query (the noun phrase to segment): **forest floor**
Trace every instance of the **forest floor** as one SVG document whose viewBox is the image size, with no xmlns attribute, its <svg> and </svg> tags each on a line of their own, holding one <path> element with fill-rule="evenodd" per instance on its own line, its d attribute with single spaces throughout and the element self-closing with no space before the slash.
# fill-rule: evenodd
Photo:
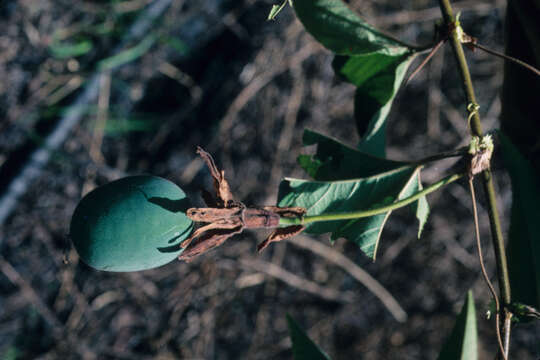
<svg viewBox="0 0 540 360">
<path fill-rule="evenodd" d="M 377 261 L 370 261 L 356 246 L 340 238 L 332 247 L 327 236 L 311 237 L 304 235 L 273 245 L 259 255 L 255 246 L 268 234 L 247 231 L 190 263 L 176 261 L 159 268 L 136 273 L 109 273 L 96 271 L 80 262 L 68 236 L 71 215 L 80 198 L 92 188 L 129 174 L 151 173 L 171 180 L 183 188 L 196 204 L 201 204 L 200 188 L 211 188 L 211 178 L 195 151 L 197 144 L 213 154 L 219 167 L 225 170 L 235 196 L 247 204 L 274 205 L 282 177 L 307 177 L 296 163 L 297 156 L 314 150 L 301 147 L 304 128 L 315 130 L 353 146 L 359 140 L 353 120 L 353 86 L 337 79 L 331 67 L 332 55 L 309 36 L 287 6 L 274 22 L 265 20 L 273 1 L 235 1 L 131 0 L 127 1 L 7 0 L 0 2 L 0 219 L 0 356 L 4 359 L 291 359 L 286 314 L 290 314 L 333 359 L 435 359 L 448 334 L 470 288 L 476 297 L 481 358 L 492 358 L 496 348 L 493 324 L 484 317 L 491 300 L 476 257 L 470 197 L 464 184 L 453 184 L 428 197 L 432 212 L 422 237 L 418 239 L 414 214 L 405 208 L 392 214 L 382 234 Z M 387 155 L 394 160 L 411 160 L 468 144 L 465 102 L 450 47 L 446 47 L 398 94 L 389 119 Z M 351 6 L 369 22 L 408 42 L 429 44 L 440 13 L 436 2 L 424 0 L 403 2 L 387 1 L 351 1 Z M 485 131 L 498 128 L 503 61 L 480 52 L 468 53 Z M 456 1 L 464 28 L 490 47 L 502 51 L 505 1 Z M 540 326 L 528 323 L 512 332 L 512 359 L 531 359 L 540 357 Z M 361 272 L 366 271 L 397 300 L 409 317 L 401 323 L 363 283 Z M 496 155 L 494 163 L 495 182 L 503 224 L 507 229 L 511 197 L 510 182 Z M 480 224 L 488 273 L 496 279 L 487 215 L 480 196 Z M 428 184 L 440 179 L 454 162 L 448 161 L 424 169 L 423 180 Z M 48 158 L 40 164 L 38 150 L 49 147 Z"/>
</svg>

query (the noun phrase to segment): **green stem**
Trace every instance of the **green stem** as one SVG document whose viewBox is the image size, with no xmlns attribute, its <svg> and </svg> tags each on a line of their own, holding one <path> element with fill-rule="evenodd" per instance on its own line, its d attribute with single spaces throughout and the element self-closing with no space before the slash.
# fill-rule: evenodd
<svg viewBox="0 0 540 360">
<path fill-rule="evenodd" d="M 459 179 L 465 175 L 463 174 L 454 174 L 446 177 L 416 193 L 408 197 L 384 206 L 372 209 L 355 211 L 340 213 L 330 213 L 318 215 L 307 216 L 296 218 L 280 218 L 280 225 L 284 226 L 295 225 L 303 225 L 315 222 L 328 221 L 334 221 L 354 219 L 368 217 L 380 214 L 403 207 L 436 190 L 443 186 L 451 183 Z"/>
<path fill-rule="evenodd" d="M 494 187 L 490 170 L 489 169 L 482 172 L 481 177 L 482 183 L 487 200 L 488 210 L 495 255 L 496 259 L 498 280 L 503 304 L 506 313 L 506 308 L 511 302 L 510 281 L 509 281 L 507 261 L 503 237 L 498 213 Z M 463 88 L 467 99 L 467 104 L 477 104 L 472 82 L 465 55 L 455 28 L 450 34 L 450 38 L 455 57 L 458 64 L 463 84 Z M 455 23 L 452 9 L 449 0 L 439 0 L 441 11 L 446 25 L 450 29 Z M 479 115 L 476 110 L 472 116 L 471 127 L 470 125 L 472 135 L 482 137 L 482 129 Z M 503 337 L 509 337 L 510 328 L 505 327 L 506 331 Z M 508 348 L 504 349 L 507 353 Z"/>
</svg>

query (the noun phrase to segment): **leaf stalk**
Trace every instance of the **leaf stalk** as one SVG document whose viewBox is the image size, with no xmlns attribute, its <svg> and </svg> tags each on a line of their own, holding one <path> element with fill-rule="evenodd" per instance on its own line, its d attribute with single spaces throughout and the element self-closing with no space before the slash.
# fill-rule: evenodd
<svg viewBox="0 0 540 360">
<path fill-rule="evenodd" d="M 292 218 L 281 217 L 279 224 L 282 226 L 297 225 L 305 225 L 310 223 L 326 221 L 335 221 L 357 219 L 382 214 L 405 206 L 436 190 L 461 178 L 466 174 L 463 173 L 450 175 L 414 194 L 408 197 L 389 204 L 377 208 L 355 211 L 339 213 L 330 213 L 318 215 L 307 216 Z"/>
</svg>

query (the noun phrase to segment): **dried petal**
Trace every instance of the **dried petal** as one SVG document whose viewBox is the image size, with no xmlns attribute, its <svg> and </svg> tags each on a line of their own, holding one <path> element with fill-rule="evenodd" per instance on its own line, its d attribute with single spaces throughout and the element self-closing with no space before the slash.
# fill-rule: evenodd
<svg viewBox="0 0 540 360">
<path fill-rule="evenodd" d="M 180 254 L 179 259 L 184 261 L 189 262 L 194 258 L 214 248 L 219 246 L 225 242 L 228 238 L 236 234 L 241 232 L 243 230 L 242 226 L 236 227 L 238 228 L 228 230 L 220 229 L 211 230 L 204 234 Z"/>
<path fill-rule="evenodd" d="M 306 227 L 302 225 L 293 225 L 285 227 L 282 228 L 278 228 L 264 241 L 257 246 L 257 251 L 260 252 L 266 248 L 270 243 L 274 242 L 278 242 L 292 237 L 302 232 Z"/>
<path fill-rule="evenodd" d="M 203 198 L 208 208 L 191 208 L 187 210 L 186 214 L 191 220 L 208 224 L 194 231 L 190 237 L 183 242 L 181 246 L 185 249 L 178 259 L 189 261 L 195 257 L 211 249 L 220 245 L 233 235 L 242 232 L 244 228 L 275 228 L 279 226 L 280 218 L 285 217 L 293 218 L 305 215 L 307 209 L 300 207 L 293 207 L 283 208 L 272 206 L 247 208 L 243 203 L 234 201 L 229 185 L 225 178 L 225 173 L 217 168 L 211 155 L 198 146 L 197 151 L 208 167 L 214 181 L 214 188 L 216 192 L 216 199 L 209 193 L 203 191 Z M 261 252 L 269 243 L 282 240 L 293 236 L 304 230 L 304 226 L 294 225 L 283 228 L 277 228 L 271 236 L 257 247 Z"/>
<path fill-rule="evenodd" d="M 194 208 L 188 209 L 187 214 L 192 220 L 200 222 L 208 222 L 208 224 L 199 228 L 192 233 L 191 236 L 182 242 L 181 247 L 184 248 L 188 247 L 193 240 L 197 238 L 203 238 L 203 235 L 210 234 L 216 231 L 225 231 L 225 234 L 234 231 L 233 233 L 241 232 L 243 230 L 244 226 L 239 216 L 227 217 L 219 217 L 219 216 L 212 218 L 207 212 L 213 213 L 223 211 L 231 212 L 231 209 L 219 209 L 205 208 L 199 209 Z"/>
<path fill-rule="evenodd" d="M 470 167 L 470 174 L 474 176 L 475 175 L 482 172 L 490 167 L 490 163 L 492 152 L 486 149 L 482 149 L 473 156 L 471 160 Z"/>
<path fill-rule="evenodd" d="M 229 207 L 229 203 L 230 204 L 234 203 L 234 199 L 228 183 L 225 178 L 225 174 L 223 170 L 220 171 L 217 167 L 211 155 L 200 147 L 197 147 L 197 152 L 202 158 L 205 162 L 214 180 L 214 187 L 218 201 L 222 207 Z"/>
</svg>

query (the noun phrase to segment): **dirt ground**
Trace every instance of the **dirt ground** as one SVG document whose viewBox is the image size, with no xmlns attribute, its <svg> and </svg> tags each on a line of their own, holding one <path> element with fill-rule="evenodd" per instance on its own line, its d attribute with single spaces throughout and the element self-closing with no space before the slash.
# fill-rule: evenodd
<svg viewBox="0 0 540 360">
<path fill-rule="evenodd" d="M 70 216 L 82 195 L 97 186 L 128 174 L 150 173 L 169 179 L 182 187 L 195 204 L 201 204 L 199 189 L 212 187 L 210 175 L 194 152 L 197 145 L 203 146 L 225 170 L 235 196 L 248 204 L 275 205 L 279 181 L 286 176 L 308 178 L 296 163 L 297 155 L 314 150 L 301 148 L 302 130 L 312 128 L 353 146 L 359 140 L 352 117 L 354 88 L 336 78 L 331 67 L 332 55 L 313 40 L 287 7 L 275 21 L 264 21 L 273 1 L 178 0 L 78 1 L 57 0 L 5 0 L 0 3 L 0 212 L 0 355 L 4 359 L 288 359 L 292 358 L 285 314 L 290 314 L 333 359 L 435 359 L 470 288 L 475 292 L 481 359 L 492 359 L 496 348 L 493 326 L 484 316 L 491 300 L 479 268 L 474 241 L 470 198 L 463 184 L 454 184 L 428 197 L 432 212 L 422 238 L 417 240 L 415 217 L 408 209 L 394 212 L 383 231 L 377 262 L 372 262 L 353 245 L 340 238 L 332 247 L 327 236 L 312 238 L 305 235 L 271 246 L 259 256 L 254 248 L 268 234 L 248 231 L 190 263 L 176 261 L 156 269 L 134 273 L 111 273 L 95 271 L 80 262 L 68 236 Z M 444 50 L 398 94 L 388 124 L 388 157 L 398 160 L 418 159 L 468 143 L 464 101 L 449 47 Z M 408 42 L 429 44 L 439 12 L 436 1 L 351 1 L 351 6 L 370 22 Z M 498 128 L 503 63 L 481 52 L 468 53 L 485 131 Z M 505 1 L 457 1 L 464 29 L 489 47 L 502 51 Z M 512 332 L 511 354 L 514 359 L 537 359 L 540 355 L 540 325 L 527 323 Z M 366 288 L 364 270 L 395 298 L 408 317 L 400 323 L 379 298 Z M 511 196 L 509 180 L 496 157 L 494 166 L 500 211 L 506 230 Z M 488 272 L 496 279 L 487 215 L 480 199 L 481 229 Z M 428 167 L 422 174 L 426 184 L 438 180 L 453 163 L 449 161 Z"/>
</svg>

